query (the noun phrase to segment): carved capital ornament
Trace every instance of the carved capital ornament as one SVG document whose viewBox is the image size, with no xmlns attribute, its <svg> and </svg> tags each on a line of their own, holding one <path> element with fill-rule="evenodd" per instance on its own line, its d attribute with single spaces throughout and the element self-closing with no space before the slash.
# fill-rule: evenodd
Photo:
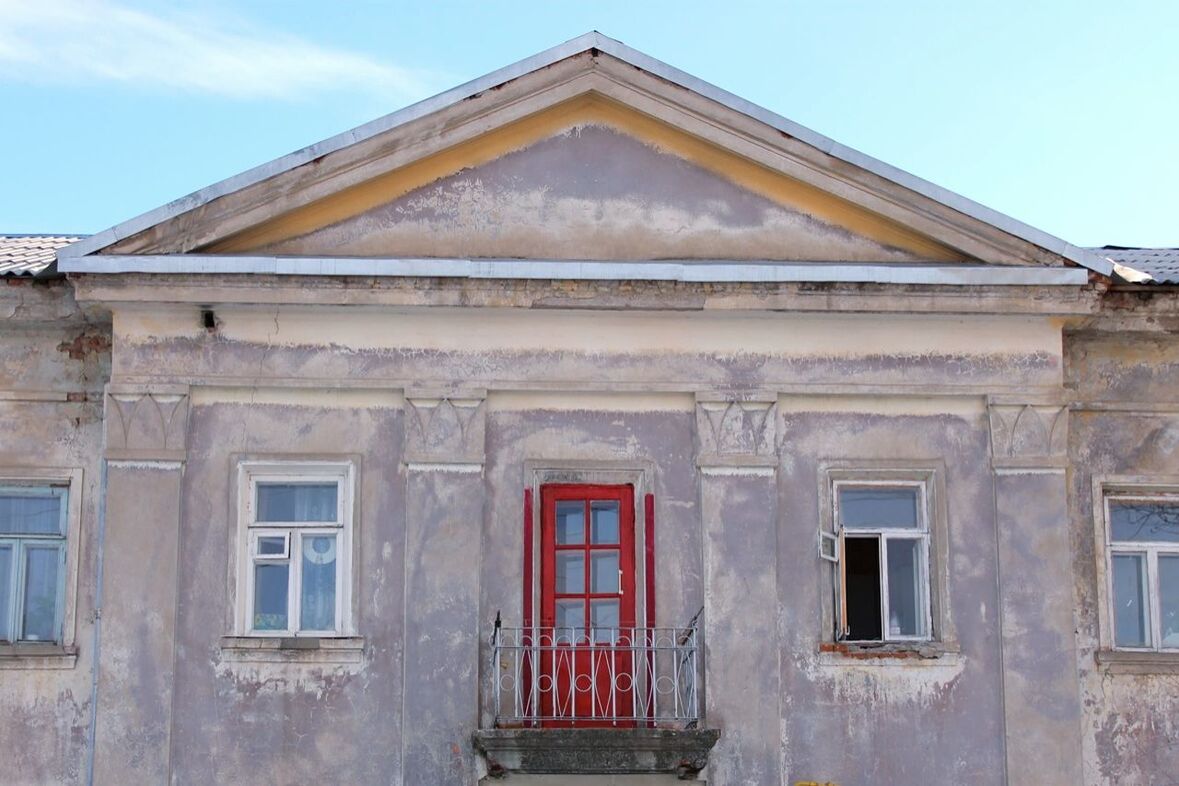
<svg viewBox="0 0 1179 786">
<path fill-rule="evenodd" d="M 136 389 L 112 385 L 107 390 L 105 402 L 106 458 L 115 460 L 180 461 L 185 460 L 187 445 L 187 427 L 190 401 L 187 387 L 170 387 Z"/>
</svg>

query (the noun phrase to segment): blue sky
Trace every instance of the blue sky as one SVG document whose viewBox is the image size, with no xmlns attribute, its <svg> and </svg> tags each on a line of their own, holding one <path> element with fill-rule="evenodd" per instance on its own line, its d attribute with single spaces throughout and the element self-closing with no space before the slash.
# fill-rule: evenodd
<svg viewBox="0 0 1179 786">
<path fill-rule="evenodd" d="M 826 0 L 822 2 L 506 2 L 453 0 L 378 2 L 71 0 L 0 0 L 0 143 L 5 151 L 0 202 L 0 232 L 94 232 L 212 183 L 594 29 L 847 144 L 1076 244 L 1179 245 L 1179 2 L 1034 0 L 975 3 Z"/>
</svg>

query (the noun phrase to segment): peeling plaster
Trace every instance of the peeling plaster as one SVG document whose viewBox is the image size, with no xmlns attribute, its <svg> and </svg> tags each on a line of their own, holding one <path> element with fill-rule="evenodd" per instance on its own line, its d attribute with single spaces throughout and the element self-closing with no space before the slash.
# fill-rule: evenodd
<svg viewBox="0 0 1179 786">
<path fill-rule="evenodd" d="M 709 353 L 727 358 L 760 353 L 799 357 L 843 357 L 947 355 L 1002 351 L 1017 357 L 1043 352 L 1060 355 L 1059 326 L 1038 318 L 945 317 L 844 315 L 758 314 L 725 315 L 709 314 L 610 313 L 609 319 L 592 312 L 509 309 L 437 309 L 396 311 L 358 308 L 332 312 L 291 308 L 260 311 L 229 309 L 219 311 L 221 340 L 275 346 L 331 346 L 336 354 L 369 349 L 407 348 L 493 354 L 558 347 L 567 352 L 638 354 L 658 352 Z M 156 343 L 172 338 L 194 338 L 204 334 L 197 324 L 188 327 L 165 314 L 119 312 L 116 335 L 133 346 Z"/>
<path fill-rule="evenodd" d="M 528 147 L 423 186 L 386 204 L 302 236 L 256 249 L 265 254 L 328 254 L 344 256 L 521 257 L 564 259 L 630 259 L 701 258 L 898 262 L 918 259 L 911 253 L 890 247 L 743 188 L 721 176 L 604 125 L 586 124 L 572 127 Z"/>
<path fill-rule="evenodd" d="M 924 709 L 936 709 L 952 701 L 955 688 L 967 665 L 966 659 L 953 654 L 943 655 L 928 661 L 916 659 L 892 660 L 886 658 L 850 659 L 845 656 L 832 656 L 826 652 L 797 658 L 794 663 L 821 690 L 840 702 L 852 705 L 866 705 L 874 711 L 885 711 L 887 707 L 899 705 Z"/>
<path fill-rule="evenodd" d="M 301 663 L 257 663 L 225 662 L 214 656 L 212 661 L 224 698 L 230 701 L 249 700 L 264 694 L 309 695 L 316 701 L 330 701 L 343 694 L 354 677 L 365 671 L 364 664 L 335 664 L 330 666 Z"/>
</svg>

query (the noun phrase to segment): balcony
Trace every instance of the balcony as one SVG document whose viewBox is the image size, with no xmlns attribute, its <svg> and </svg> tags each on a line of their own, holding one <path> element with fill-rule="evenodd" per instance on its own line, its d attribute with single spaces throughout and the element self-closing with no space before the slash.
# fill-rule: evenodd
<svg viewBox="0 0 1179 786">
<path fill-rule="evenodd" d="M 491 633 L 490 689 L 495 728 L 476 732 L 475 743 L 487 758 L 491 775 L 513 772 L 558 773 L 675 773 L 688 778 L 703 767 L 719 732 L 698 728 L 702 719 L 700 690 L 701 655 L 698 615 L 683 627 L 576 628 L 508 627 L 501 625 L 498 616 Z"/>
</svg>

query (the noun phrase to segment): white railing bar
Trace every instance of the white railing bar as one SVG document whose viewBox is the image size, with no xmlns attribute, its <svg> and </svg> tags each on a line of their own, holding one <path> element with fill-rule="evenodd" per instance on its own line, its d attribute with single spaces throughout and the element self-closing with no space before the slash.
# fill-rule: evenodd
<svg viewBox="0 0 1179 786">
<path fill-rule="evenodd" d="M 571 627 L 519 629 L 498 627 L 492 635 L 495 714 L 497 722 L 536 724 L 552 721 L 687 723 L 699 720 L 699 668 L 698 629 L 693 625 L 686 628 L 579 628 Z"/>
</svg>

